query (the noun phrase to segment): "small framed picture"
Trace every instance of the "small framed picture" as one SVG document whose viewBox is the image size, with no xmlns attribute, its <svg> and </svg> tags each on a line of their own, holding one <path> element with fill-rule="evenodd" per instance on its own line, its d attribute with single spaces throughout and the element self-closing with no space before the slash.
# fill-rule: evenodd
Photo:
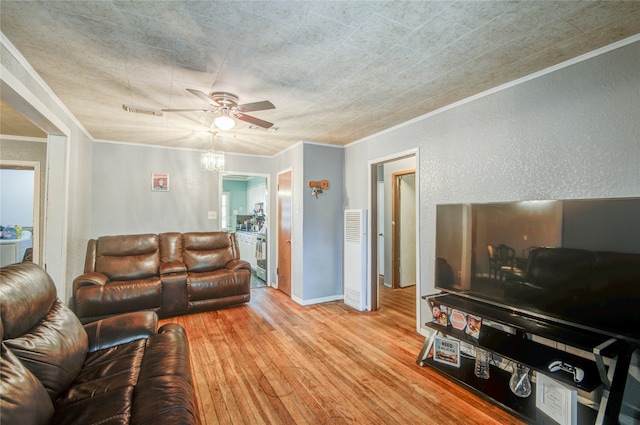
<svg viewBox="0 0 640 425">
<path fill-rule="evenodd" d="M 433 359 L 435 361 L 459 368 L 460 366 L 460 348 L 459 341 L 452 339 L 436 336 L 434 340 L 434 352 Z"/>
<path fill-rule="evenodd" d="M 465 331 L 466 333 L 476 339 L 479 339 L 480 330 L 482 325 L 482 318 L 478 316 L 467 314 L 467 323 Z"/>
<path fill-rule="evenodd" d="M 433 323 L 443 326 L 448 326 L 448 309 L 446 306 L 438 304 L 436 299 L 430 299 L 429 301 L 431 306 L 433 319 Z"/>
<path fill-rule="evenodd" d="M 152 173 L 151 184 L 151 191 L 160 191 L 164 192 L 169 191 L 169 174 L 165 173 Z"/>
<path fill-rule="evenodd" d="M 536 386 L 536 407 L 555 421 L 561 425 L 577 425 L 577 391 L 541 373 L 538 372 Z"/>
</svg>

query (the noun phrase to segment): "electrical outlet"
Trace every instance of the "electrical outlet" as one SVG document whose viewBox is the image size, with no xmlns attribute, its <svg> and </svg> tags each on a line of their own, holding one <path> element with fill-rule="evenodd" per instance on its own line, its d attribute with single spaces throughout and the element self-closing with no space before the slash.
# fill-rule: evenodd
<svg viewBox="0 0 640 425">
<path fill-rule="evenodd" d="M 208 211 L 208 218 L 209 220 L 213 220 L 217 219 L 217 212 L 215 211 Z"/>
</svg>

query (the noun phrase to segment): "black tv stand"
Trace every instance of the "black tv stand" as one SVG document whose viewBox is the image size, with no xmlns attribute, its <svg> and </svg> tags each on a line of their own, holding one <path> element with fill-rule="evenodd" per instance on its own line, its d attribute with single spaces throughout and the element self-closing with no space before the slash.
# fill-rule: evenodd
<svg viewBox="0 0 640 425">
<path fill-rule="evenodd" d="M 583 329 L 579 327 L 544 319 L 454 294 L 443 293 L 422 298 L 427 302 L 431 300 L 447 308 L 482 317 L 484 322 L 476 339 L 462 330 L 455 329 L 450 322 L 446 325 L 430 322 L 425 325 L 434 331 L 427 337 L 417 358 L 419 366 L 431 366 L 441 373 L 476 392 L 530 423 L 543 424 L 552 422 L 536 407 L 535 387 L 530 397 L 524 399 L 514 396 L 508 386 L 510 372 L 491 366 L 489 380 L 478 379 L 473 372 L 475 360 L 461 357 L 460 368 L 434 361 L 431 352 L 436 334 L 462 341 L 521 364 L 564 384 L 591 393 L 602 386 L 602 393 L 598 410 L 578 403 L 577 410 L 578 424 L 617 425 L 632 354 L 636 347 L 634 342 Z M 593 358 L 589 359 L 536 341 L 534 336 L 573 347 L 593 354 Z M 549 367 L 555 360 L 585 372 L 583 378 L 577 383 L 573 375 L 566 370 L 550 371 Z"/>
</svg>

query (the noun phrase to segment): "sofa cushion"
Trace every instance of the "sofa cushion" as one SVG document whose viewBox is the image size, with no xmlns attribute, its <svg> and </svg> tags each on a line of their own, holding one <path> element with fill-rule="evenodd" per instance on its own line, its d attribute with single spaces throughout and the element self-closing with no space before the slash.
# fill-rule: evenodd
<svg viewBox="0 0 640 425">
<path fill-rule="evenodd" d="M 36 325 L 49 311 L 56 299 L 56 287 L 46 272 L 33 263 L 21 263 L 2 268 L 2 279 L 0 279 L 0 315 L 3 327 L 3 339 L 16 337 L 24 334 Z M 24 288 L 31 288 L 26 292 Z"/>
<path fill-rule="evenodd" d="M 162 327 L 157 335 L 89 353 L 81 372 L 66 392 L 56 400 L 54 422 L 62 424 L 69 423 L 152 424 L 180 424 L 199 423 L 198 408 L 191 378 L 191 370 L 187 337 L 183 329 L 175 324 L 169 324 Z"/>
<path fill-rule="evenodd" d="M 189 273 L 187 279 L 187 287 L 189 302 L 212 299 L 222 299 L 228 297 L 246 294 L 249 292 L 249 282 L 250 278 L 243 279 L 238 276 L 239 273 L 249 273 L 248 271 L 232 272 L 225 269 L 215 271 L 198 273 Z"/>
<path fill-rule="evenodd" d="M 137 382 L 143 357 L 145 353 L 146 339 L 141 339 L 89 353 L 80 373 L 67 389 L 55 402 L 56 410 L 78 404 L 82 405 L 85 400 L 99 397 L 107 393 L 134 386 Z M 110 412 L 107 416 L 111 416 L 114 412 Z"/>
<path fill-rule="evenodd" d="M 183 260 L 189 272 L 200 272 L 213 271 L 225 268 L 228 263 L 236 258 L 235 246 L 232 242 L 232 234 L 224 232 L 204 232 L 200 233 L 187 233 L 183 234 Z"/>
<path fill-rule="evenodd" d="M 46 272 L 34 263 L 19 263 L 2 269 L 2 276 L 0 280 L 0 309 L 2 313 L 3 342 L 39 380 L 53 399 L 73 380 L 80 370 L 88 349 L 88 340 L 87 335 L 76 315 L 57 298 L 55 286 Z"/>
<path fill-rule="evenodd" d="M 45 318 L 27 333 L 19 337 L 5 340 L 4 343 L 40 381 L 44 385 L 52 400 L 71 383 L 79 372 L 85 359 L 88 347 L 88 338 L 80 322 L 73 312 L 58 300 L 57 300 Z"/>
<path fill-rule="evenodd" d="M 160 259 L 158 234 L 144 234 L 142 235 L 112 236 L 103 236 L 98 239 L 95 270 L 108 276 L 110 280 L 128 280 L 143 279 L 158 275 Z"/>
<path fill-rule="evenodd" d="M 53 405 L 42 383 L 25 367 L 15 355 L 2 344 L 1 348 L 0 371 L 0 424 L 48 424 L 53 414 Z"/>
</svg>

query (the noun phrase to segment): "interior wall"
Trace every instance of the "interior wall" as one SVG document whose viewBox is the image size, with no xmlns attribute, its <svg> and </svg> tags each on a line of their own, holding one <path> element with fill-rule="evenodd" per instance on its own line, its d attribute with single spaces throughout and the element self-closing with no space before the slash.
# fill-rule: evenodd
<svg viewBox="0 0 640 425">
<path fill-rule="evenodd" d="M 277 155 L 273 158 L 271 188 L 269 192 L 270 200 L 274 212 L 268 218 L 270 227 L 273 231 L 269 240 L 270 248 L 269 252 L 275 253 L 274 259 L 275 263 L 271 270 L 271 282 L 277 282 L 277 265 L 278 219 L 278 194 L 277 187 L 279 174 L 288 170 L 291 171 L 292 210 L 291 219 L 291 293 L 292 299 L 303 300 L 303 270 L 302 207 L 303 189 L 302 184 L 304 163 L 303 162 L 304 148 L 303 144 L 299 143 Z"/>
<path fill-rule="evenodd" d="M 151 233 L 200 231 L 214 231 L 219 229 L 219 219 L 209 220 L 207 216 L 208 211 L 218 209 L 219 191 L 219 175 L 200 168 L 200 152 L 188 150 L 166 149 L 136 145 L 96 142 L 94 149 L 92 183 L 94 194 L 92 205 L 92 217 L 91 236 Z M 165 173 L 169 175 L 167 191 L 151 191 L 151 173 Z"/>
<path fill-rule="evenodd" d="M 62 259 L 62 264 L 55 264 L 55 268 L 62 271 L 53 277 L 60 299 L 67 303 L 71 295 L 72 289 L 70 282 L 83 271 L 86 242 L 89 236 L 91 217 L 91 185 L 89 177 L 91 173 L 91 140 L 87 133 L 60 100 L 36 73 L 26 60 L 5 37 L 0 34 L 0 54 L 2 58 L 0 74 L 2 85 L 18 95 L 30 112 L 29 118 L 50 135 L 63 136 L 66 143 L 64 169 L 59 171 L 66 176 L 66 183 L 63 187 L 51 185 L 46 187 L 50 198 L 61 200 L 60 204 L 65 211 L 64 220 L 52 224 L 62 228 L 62 245 L 66 247 Z M 43 175 L 48 176 L 53 165 L 49 164 L 49 170 L 41 169 Z"/>
<path fill-rule="evenodd" d="M 419 148 L 420 252 L 423 260 L 419 278 L 421 295 L 433 293 L 435 246 L 435 223 L 436 205 L 445 203 L 488 202 L 534 199 L 563 199 L 640 196 L 640 153 L 638 112 L 640 108 L 640 42 L 636 42 L 502 89 L 412 121 L 348 146 L 345 152 L 345 192 L 348 208 L 369 208 L 367 187 L 368 161 L 411 149 Z M 418 323 L 424 323 L 429 314 L 425 305 L 421 304 Z M 637 355 L 632 372 L 636 380 L 640 378 Z"/>
<path fill-rule="evenodd" d="M 221 175 L 200 168 L 200 150 L 173 149 L 118 143 L 96 142 L 94 149 L 92 184 L 93 190 L 91 238 L 105 235 L 202 231 L 218 231 L 220 224 L 219 204 L 221 185 Z M 263 158 L 244 155 L 225 155 L 225 170 L 236 172 L 270 172 Z M 151 173 L 169 173 L 169 190 L 160 192 L 151 190 Z M 208 211 L 218 211 L 217 219 L 208 219 Z"/>
<path fill-rule="evenodd" d="M 340 147 L 304 144 L 303 199 L 304 207 L 303 214 L 303 295 L 299 303 L 308 304 L 343 298 L 343 190 L 344 150 Z M 307 182 L 329 180 L 330 188 L 314 198 Z"/>
<path fill-rule="evenodd" d="M 345 151 L 345 192 L 347 208 L 369 208 L 367 187 L 368 161 L 412 149 L 420 149 L 419 175 L 420 179 L 420 251 L 423 259 L 435 258 L 435 205 L 445 203 L 486 202 L 512 200 L 637 196 L 640 192 L 640 173 L 636 172 L 640 159 L 640 145 L 637 138 L 640 128 L 637 112 L 640 108 L 640 74 L 636 72 L 640 59 L 640 41 L 572 65 L 394 128 L 347 147 Z M 433 290 L 434 261 L 424 261 L 420 277 L 421 293 L 426 294 Z M 422 305 L 421 314 L 426 315 L 426 308 Z"/>
</svg>

